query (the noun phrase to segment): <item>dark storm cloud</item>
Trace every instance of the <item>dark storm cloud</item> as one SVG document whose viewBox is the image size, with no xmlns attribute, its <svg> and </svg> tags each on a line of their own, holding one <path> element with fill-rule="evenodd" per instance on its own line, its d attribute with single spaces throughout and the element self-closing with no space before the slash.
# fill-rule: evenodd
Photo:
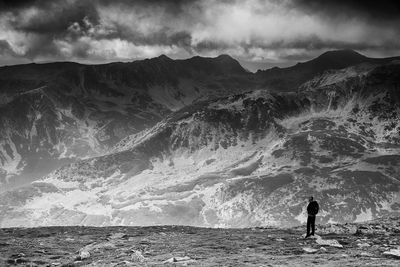
<svg viewBox="0 0 400 267">
<path fill-rule="evenodd" d="M 310 57 L 329 49 L 354 49 L 372 55 L 390 55 L 400 51 L 400 30 L 397 26 L 400 22 L 399 1 L 368 1 L 338 0 L 334 1 L 314 0 L 231 0 L 92 0 L 28 0 L 22 1 L 8 0 L 0 2 L 0 55 L 31 60 L 66 60 L 96 62 L 149 57 L 166 54 L 172 57 L 186 57 L 197 54 L 208 56 L 227 53 L 247 62 L 253 61 L 279 63 Z"/>
<path fill-rule="evenodd" d="M 322 12 L 331 16 L 367 16 L 374 19 L 384 21 L 392 20 L 393 19 L 398 20 L 400 15 L 400 1 L 396 0 L 373 0 L 375 1 L 367 0 L 362 1 L 358 0 L 297 0 L 292 3 L 297 7 L 304 8 L 311 12 Z"/>
<path fill-rule="evenodd" d="M 0 8 L 4 9 L 7 8 L 18 8 L 23 7 L 29 5 L 36 4 L 34 3 L 39 2 L 36 0 L 4 0 L 0 1 Z"/>
<path fill-rule="evenodd" d="M 113 0 L 97 0 L 97 4 L 98 3 L 105 6 L 124 5 L 128 7 L 136 6 L 157 7 L 163 7 L 167 13 L 177 15 L 180 13 L 185 11 L 183 7 L 187 6 L 191 6 L 192 8 L 196 8 L 195 3 L 202 0 Z"/>
<path fill-rule="evenodd" d="M 97 14 L 93 7 L 88 5 L 84 3 L 77 3 L 76 5 L 72 6 L 65 5 L 67 6 L 58 5 L 53 7 L 50 5 L 48 9 L 43 10 L 41 15 L 35 16 L 28 20 L 15 21 L 15 29 L 28 32 L 44 34 L 63 34 L 66 29 L 74 22 L 80 22 L 86 17 L 90 18 L 93 21 L 97 22 Z"/>
</svg>

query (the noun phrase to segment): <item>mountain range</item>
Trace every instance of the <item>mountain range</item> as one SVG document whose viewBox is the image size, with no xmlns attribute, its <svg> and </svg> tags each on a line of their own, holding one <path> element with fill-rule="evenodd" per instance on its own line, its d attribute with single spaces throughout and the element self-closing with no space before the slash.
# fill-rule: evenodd
<svg viewBox="0 0 400 267">
<path fill-rule="evenodd" d="M 247 71 L 234 59 L 227 55 L 210 58 L 195 57 L 184 60 L 173 60 L 165 56 L 128 63 L 114 63 L 102 65 L 84 65 L 66 62 L 0 67 L 0 186 L 0 226 L 79 225 L 143 225 L 176 224 L 213 227 L 294 226 L 306 221 L 305 209 L 308 197 L 313 195 L 320 203 L 319 223 L 357 222 L 400 213 L 400 58 L 371 59 L 352 50 L 329 51 L 312 60 L 286 68 L 274 68 L 253 73 Z"/>
</svg>

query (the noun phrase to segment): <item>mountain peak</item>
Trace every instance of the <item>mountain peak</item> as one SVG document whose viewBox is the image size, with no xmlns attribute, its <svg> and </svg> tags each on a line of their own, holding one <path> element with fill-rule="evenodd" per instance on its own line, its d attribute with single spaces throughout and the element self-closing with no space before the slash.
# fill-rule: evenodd
<svg viewBox="0 0 400 267">
<path fill-rule="evenodd" d="M 313 59 L 309 61 L 298 64 L 294 66 L 303 68 L 306 66 L 311 69 L 320 72 L 329 69 L 339 69 L 354 65 L 360 64 L 364 62 L 367 62 L 371 59 L 353 50 L 346 49 L 344 50 L 338 50 L 328 51 Z"/>
<path fill-rule="evenodd" d="M 218 56 L 217 55 L 216 59 L 225 60 L 229 60 L 236 61 L 234 58 L 227 54 L 222 54 Z"/>
<path fill-rule="evenodd" d="M 159 55 L 161 56 L 156 57 L 156 59 L 163 60 L 170 60 L 172 59 L 164 54 Z"/>
<path fill-rule="evenodd" d="M 352 60 L 365 60 L 367 57 L 353 50 L 349 49 L 344 49 L 342 50 L 336 50 L 328 51 L 322 54 L 315 59 L 316 61 L 317 59 L 324 60 L 347 60 L 345 61 Z"/>
<path fill-rule="evenodd" d="M 192 66 L 193 66 L 199 70 L 204 70 L 207 72 L 218 74 L 242 74 L 247 73 L 246 71 L 240 64 L 237 60 L 226 54 L 223 54 L 213 58 L 197 56 L 191 58 L 183 61 Z"/>
</svg>

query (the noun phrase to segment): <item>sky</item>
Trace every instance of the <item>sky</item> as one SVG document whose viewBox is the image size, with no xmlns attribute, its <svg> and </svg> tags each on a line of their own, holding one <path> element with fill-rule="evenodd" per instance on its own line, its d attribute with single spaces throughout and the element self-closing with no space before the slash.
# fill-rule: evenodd
<svg viewBox="0 0 400 267">
<path fill-rule="evenodd" d="M 196 55 L 213 57 L 222 54 L 228 54 L 237 59 L 247 68 L 252 71 L 277 66 L 287 66 L 310 59 L 328 50 L 343 49 L 352 49 L 371 57 L 400 56 L 400 0 L 363 1 L 345 0 L 215 0 L 14 0 L 0 1 L 0 65 L 8 65 L 35 62 L 70 61 L 92 64 L 104 63 L 116 61 L 130 61 L 158 56 L 164 54 L 175 59 L 189 58 Z"/>
</svg>

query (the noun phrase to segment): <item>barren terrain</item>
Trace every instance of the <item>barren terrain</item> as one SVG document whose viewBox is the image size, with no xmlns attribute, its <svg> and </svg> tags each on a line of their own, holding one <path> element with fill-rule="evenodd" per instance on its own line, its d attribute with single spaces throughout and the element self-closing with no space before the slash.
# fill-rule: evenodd
<svg viewBox="0 0 400 267">
<path fill-rule="evenodd" d="M 229 229 L 200 228 L 181 226 L 124 227 L 56 227 L 34 228 L 8 228 L 0 229 L 0 266 L 175 266 L 301 266 L 399 266 L 400 224 L 399 219 L 388 219 L 384 221 L 376 221 L 360 224 L 329 225 L 318 228 L 319 239 L 303 239 L 303 227 L 288 229 L 265 228 Z"/>
</svg>

